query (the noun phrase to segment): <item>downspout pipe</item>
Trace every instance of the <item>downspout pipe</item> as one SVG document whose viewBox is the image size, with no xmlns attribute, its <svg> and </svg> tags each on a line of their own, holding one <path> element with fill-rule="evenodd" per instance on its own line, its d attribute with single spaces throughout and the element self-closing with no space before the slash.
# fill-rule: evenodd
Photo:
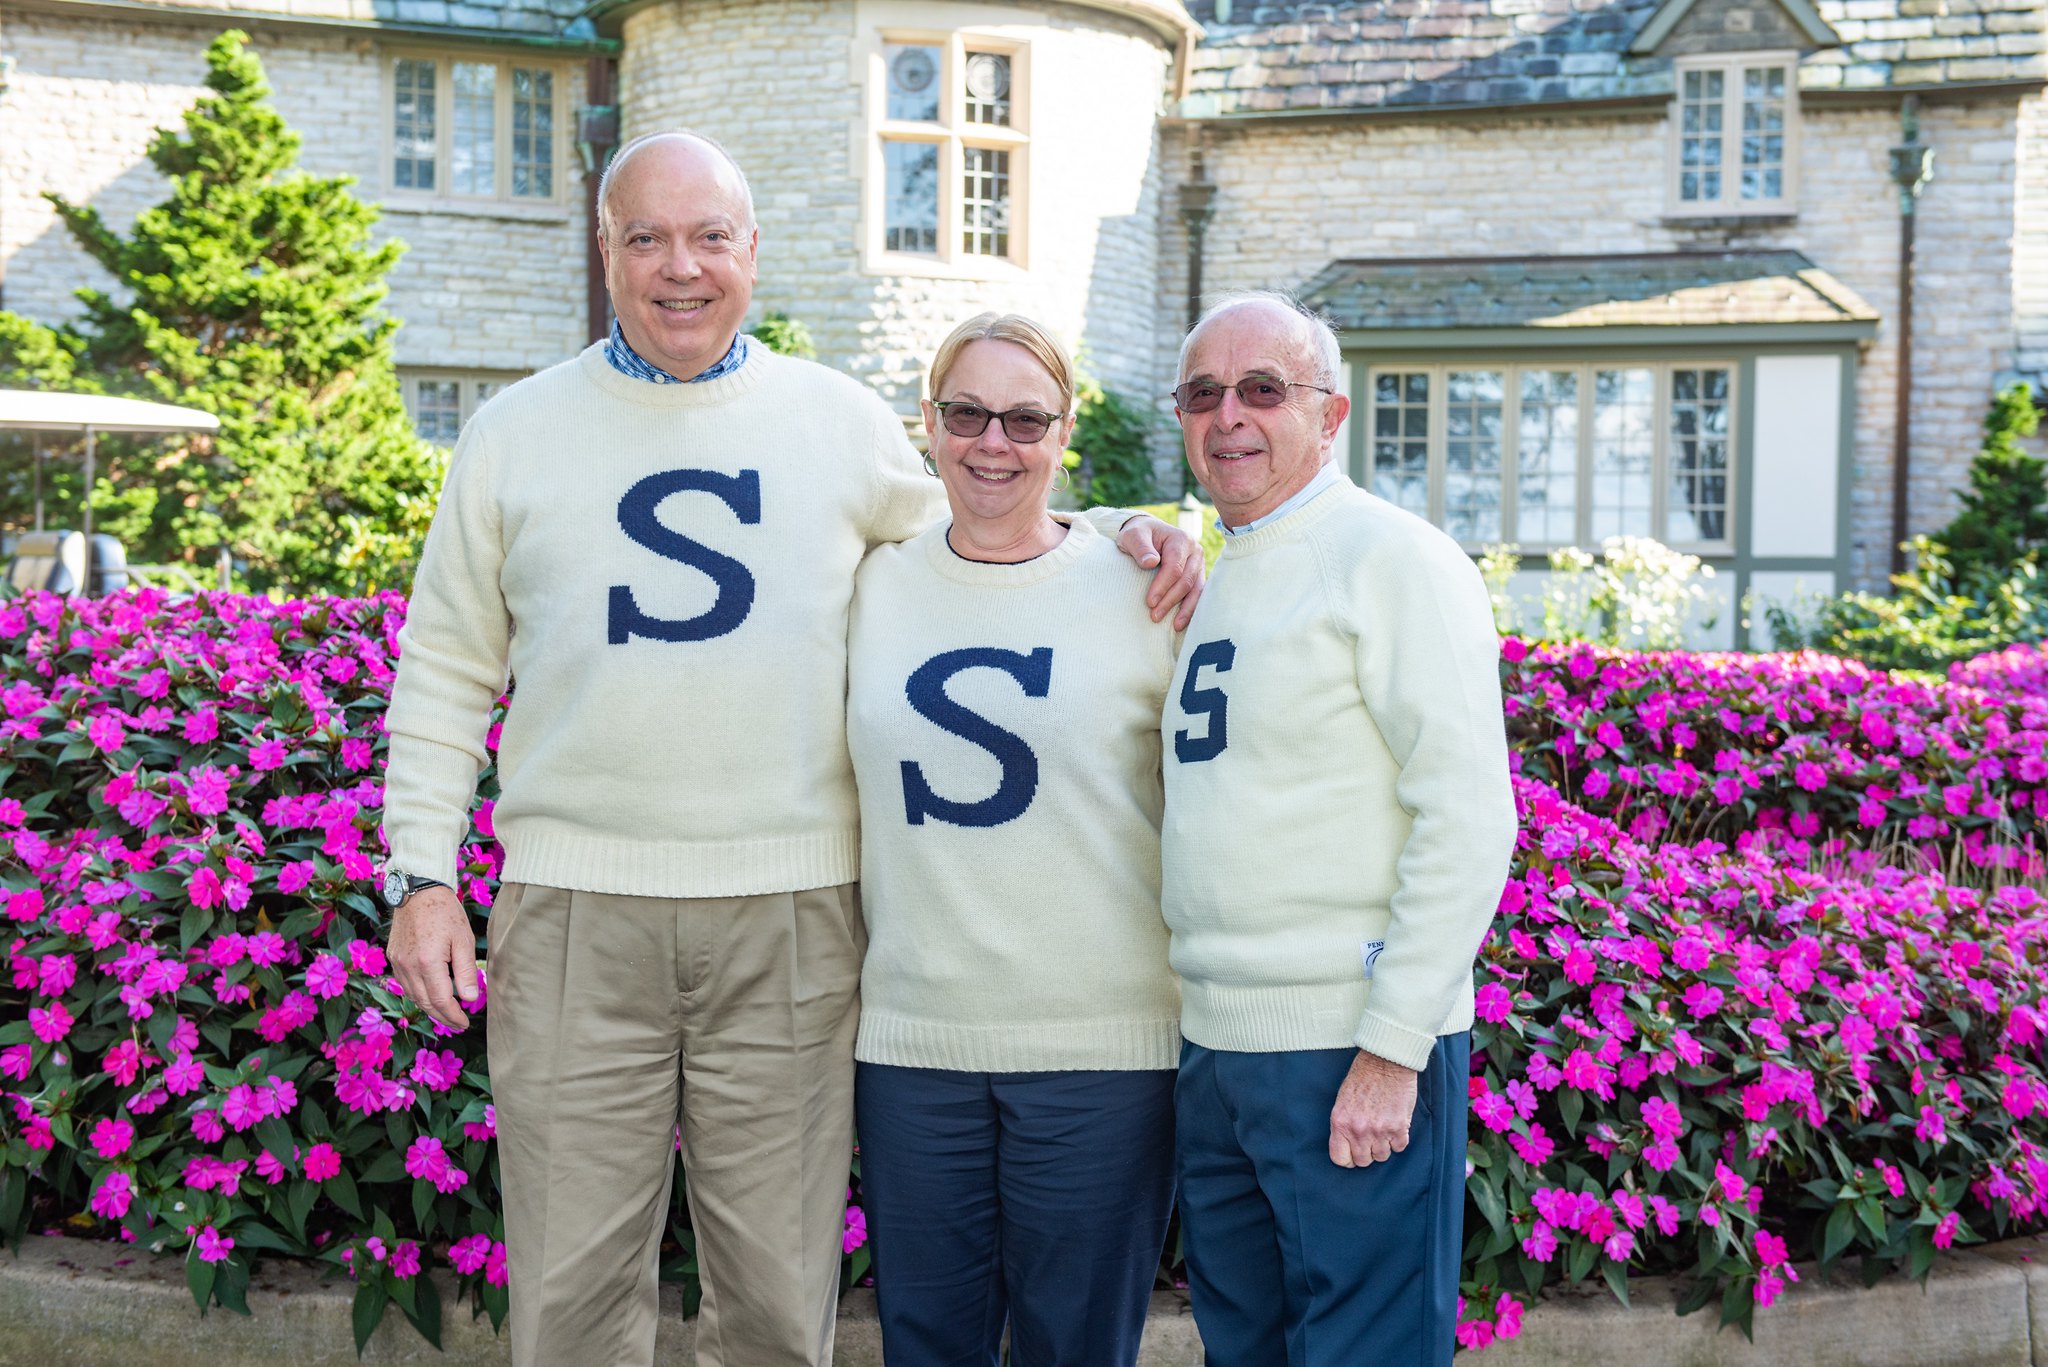
<svg viewBox="0 0 2048 1367">
<path fill-rule="evenodd" d="M 1191 331 L 1200 318 L 1203 298 L 1203 274 L 1206 230 L 1215 213 L 1216 186 L 1207 180 L 1203 153 L 1198 147 L 1192 154 L 1190 180 L 1179 187 L 1179 210 L 1187 234 L 1186 297 L 1186 330 Z M 1192 491 L 1192 473 L 1183 462 L 1183 494 Z"/>
<path fill-rule="evenodd" d="M 1918 199 L 1933 175 L 1934 149 L 1919 142 L 1919 96 L 1908 93 L 1901 104 L 1902 143 L 1890 150 L 1890 173 L 1899 190 L 1900 232 L 1898 335 L 1895 388 L 1896 402 L 1893 461 L 1891 574 L 1898 575 L 1905 571 L 1905 546 L 1909 533 L 1913 375 L 1913 319 L 1916 211 Z"/>
<path fill-rule="evenodd" d="M 586 104 L 579 110 L 577 148 L 584 175 L 586 246 L 586 331 L 589 342 L 601 341 L 609 332 L 610 316 L 603 263 L 598 243 L 598 195 L 604 169 L 619 142 L 620 118 L 616 97 L 617 60 L 610 56 L 594 55 L 588 60 L 586 76 Z"/>
</svg>

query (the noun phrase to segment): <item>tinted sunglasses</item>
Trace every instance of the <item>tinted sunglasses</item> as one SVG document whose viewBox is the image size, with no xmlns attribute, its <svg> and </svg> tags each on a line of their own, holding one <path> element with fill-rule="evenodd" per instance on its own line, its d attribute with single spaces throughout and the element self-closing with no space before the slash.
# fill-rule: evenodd
<svg viewBox="0 0 2048 1367">
<path fill-rule="evenodd" d="M 1335 393 L 1332 389 L 1303 382 L 1285 382 L 1269 376 L 1251 375 L 1229 386 L 1210 381 L 1196 381 L 1183 384 L 1171 391 L 1171 397 L 1183 412 L 1193 414 L 1209 413 L 1219 407 L 1226 389 L 1234 389 L 1243 405 L 1257 409 L 1271 409 L 1281 406 L 1287 399 L 1289 390 L 1296 387 L 1309 388 L 1325 394 Z"/>
<path fill-rule="evenodd" d="M 934 407 L 940 412 L 942 424 L 949 433 L 957 437 L 970 438 L 982 436 L 992 420 L 999 420 L 1007 439 L 1019 444 L 1032 444 L 1043 438 L 1060 415 L 1027 408 L 1018 408 L 997 412 L 967 400 L 935 402 Z"/>
</svg>

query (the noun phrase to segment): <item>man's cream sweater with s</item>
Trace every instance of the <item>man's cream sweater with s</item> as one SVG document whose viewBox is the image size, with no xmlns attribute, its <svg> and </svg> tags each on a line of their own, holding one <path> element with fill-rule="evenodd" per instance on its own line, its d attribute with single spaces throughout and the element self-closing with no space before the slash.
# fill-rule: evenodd
<svg viewBox="0 0 2048 1367">
<path fill-rule="evenodd" d="M 1471 1025 L 1474 958 L 1498 904 L 1516 831 L 1498 679 L 1498 644 L 1483 583 L 1468 556 L 1437 528 L 1342 481 L 1273 523 L 1230 539 L 1186 636 L 1162 722 L 1167 806 L 1163 831 L 1164 913 L 1172 932 L 1172 965 L 1182 978 L 1183 1034 L 1209 1049 L 1260 1052 L 1356 1047 L 1415 1069 L 1425 1065 L 1437 1036 Z"/>
<path fill-rule="evenodd" d="M 739 896 L 848 883 L 858 875 L 858 811 L 844 729 L 847 615 L 856 569 L 870 546 L 915 536 L 945 508 L 940 485 L 920 472 L 896 415 L 868 388 L 827 368 L 756 349 L 736 373 L 699 384 L 660 386 L 617 374 L 598 347 L 511 388 L 476 414 L 461 436 L 413 590 L 391 706 L 386 832 L 396 866 L 452 883 L 493 703 L 511 675 L 515 691 L 497 755 L 502 796 L 494 815 L 509 881 L 663 898 Z"/>
</svg>

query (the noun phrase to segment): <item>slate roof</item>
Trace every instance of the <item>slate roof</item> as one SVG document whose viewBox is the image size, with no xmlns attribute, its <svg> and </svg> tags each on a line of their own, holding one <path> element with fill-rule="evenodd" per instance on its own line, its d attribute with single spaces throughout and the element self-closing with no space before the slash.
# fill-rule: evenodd
<svg viewBox="0 0 2048 1367">
<path fill-rule="evenodd" d="M 1218 18 L 1218 0 L 1189 0 L 1190 13 L 1205 27 L 1180 113 L 1197 118 L 1285 112 L 1488 106 L 1667 97 L 1673 88 L 1670 59 L 1628 55 L 1629 44 L 1659 9 L 1658 0 L 1222 0 L 1227 17 Z M 1800 65 L 1802 91 L 2048 79 L 2048 0 L 1817 0 L 1815 7 L 1843 41 L 1842 47 L 1813 52 Z"/>
<path fill-rule="evenodd" d="M 589 0 L 369 0 L 370 17 L 381 23 L 423 28 L 445 28 L 474 32 L 491 32 L 547 38 L 588 38 L 596 36 L 586 23 L 574 33 L 565 33 Z"/>
<path fill-rule="evenodd" d="M 1554 328 L 1875 322 L 1879 315 L 1865 300 L 1796 251 L 1732 251 L 1500 258 L 1339 260 L 1331 264 L 1301 288 L 1303 301 L 1326 311 L 1339 329 L 1348 331 L 1435 328 Z"/>
</svg>

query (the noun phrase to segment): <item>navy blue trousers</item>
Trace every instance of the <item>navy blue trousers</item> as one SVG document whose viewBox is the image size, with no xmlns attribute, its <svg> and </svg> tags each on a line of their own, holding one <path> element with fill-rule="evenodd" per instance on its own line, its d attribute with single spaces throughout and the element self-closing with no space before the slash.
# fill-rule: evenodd
<svg viewBox="0 0 2048 1367">
<path fill-rule="evenodd" d="M 1255 1053 L 1221 1052 L 1184 1042 L 1176 1094 L 1179 1188 L 1183 1243 L 1193 1311 L 1210 1367 L 1449 1367 L 1453 1351 L 1464 1214 L 1469 1036 L 1440 1036 L 1420 1082 L 1408 1147 L 1388 1161 L 1360 1169 L 1338 1168 L 1328 1156 L 1330 1111 L 1356 1050 Z"/>
<path fill-rule="evenodd" d="M 862 1186 L 873 1253 L 885 1360 L 889 1367 L 996 1367 L 1007 1321 L 1012 1367 L 1127 1367 L 1135 1361 L 1172 1206 L 1174 1071 L 982 1073 L 863 1064 L 857 1066 L 856 1100 Z"/>
</svg>

